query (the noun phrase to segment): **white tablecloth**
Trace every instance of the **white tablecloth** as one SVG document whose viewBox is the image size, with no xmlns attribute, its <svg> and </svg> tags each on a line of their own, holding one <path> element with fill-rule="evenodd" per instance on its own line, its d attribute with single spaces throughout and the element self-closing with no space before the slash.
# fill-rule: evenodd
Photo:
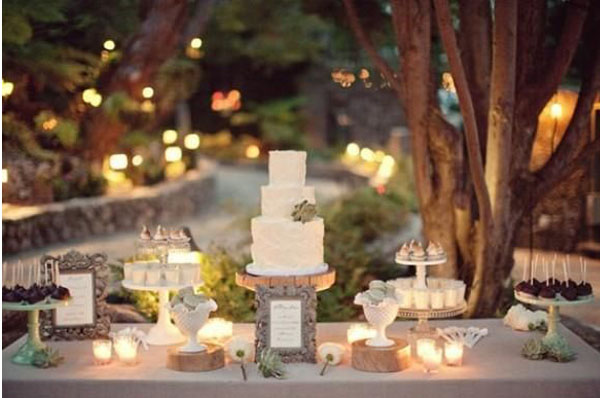
<svg viewBox="0 0 600 398">
<path fill-rule="evenodd" d="M 458 368 L 444 367 L 438 374 L 426 375 L 416 363 L 410 369 L 397 373 L 370 373 L 355 371 L 349 364 L 349 358 L 341 365 L 330 369 L 324 378 L 319 376 L 320 364 L 287 364 L 288 375 L 286 380 L 263 379 L 258 373 L 254 364 L 249 365 L 249 382 L 243 382 L 238 364 L 227 364 L 224 369 L 203 373 L 187 373 L 168 370 L 165 366 L 166 347 L 152 347 L 147 351 L 142 351 L 141 363 L 134 367 L 125 366 L 116 361 L 106 366 L 93 366 L 91 342 L 50 342 L 52 346 L 60 350 L 66 360 L 59 368 L 39 369 L 11 364 L 10 357 L 24 340 L 17 341 L 3 351 L 3 392 L 7 398 L 29 397 L 34 398 L 58 397 L 63 398 L 115 398 L 120 397 L 143 398 L 201 398 L 304 397 L 308 398 L 361 397 L 384 397 L 439 398 L 446 397 L 475 398 L 523 397 L 532 398 L 571 398 L 600 397 L 600 354 L 562 326 L 560 330 L 578 354 L 577 360 L 570 363 L 555 363 L 547 361 L 530 361 L 519 356 L 524 341 L 534 334 L 527 332 L 515 332 L 501 325 L 501 320 L 449 320 L 433 322 L 437 326 L 476 326 L 489 328 L 490 333 L 472 349 L 466 349 L 464 365 Z M 344 342 L 348 323 L 318 324 L 318 340 Z M 397 322 L 389 328 L 389 334 L 402 337 L 413 322 Z M 234 326 L 234 333 L 253 335 L 253 325 L 242 324 Z"/>
</svg>

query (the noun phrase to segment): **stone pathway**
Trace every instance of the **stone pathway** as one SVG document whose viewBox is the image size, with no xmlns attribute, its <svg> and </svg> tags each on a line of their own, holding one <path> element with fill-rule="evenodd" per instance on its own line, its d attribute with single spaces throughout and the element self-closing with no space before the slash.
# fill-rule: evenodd
<svg viewBox="0 0 600 398">
<path fill-rule="evenodd" d="M 221 166 L 217 168 L 216 179 L 216 202 L 214 207 L 194 217 L 181 220 L 174 220 L 173 225 L 185 225 L 190 228 L 196 242 L 202 249 L 214 244 L 234 250 L 247 246 L 250 235 L 248 220 L 253 216 L 259 214 L 260 186 L 269 183 L 265 165 L 265 170 L 233 166 Z M 103 252 L 107 254 L 110 261 L 129 256 L 133 253 L 137 232 L 123 232 L 105 236 L 87 238 L 85 241 L 75 241 L 67 243 L 62 243 L 39 249 L 22 252 L 11 256 L 4 256 L 2 261 L 10 263 L 20 260 L 25 261 L 32 261 L 44 254 L 60 254 L 72 249 L 84 252 Z M 347 187 L 335 181 L 324 179 L 315 179 L 307 178 L 307 184 L 315 186 L 317 194 L 317 201 L 321 203 L 336 198 L 347 191 Z"/>
</svg>

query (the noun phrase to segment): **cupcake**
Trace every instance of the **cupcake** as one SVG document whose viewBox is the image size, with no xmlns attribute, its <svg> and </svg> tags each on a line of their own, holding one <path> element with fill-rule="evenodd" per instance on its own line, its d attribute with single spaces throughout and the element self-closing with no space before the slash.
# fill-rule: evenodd
<svg viewBox="0 0 600 398">
<path fill-rule="evenodd" d="M 400 261 L 404 260 L 408 260 L 410 256 L 410 251 L 409 247 L 407 243 L 404 243 L 401 247 L 396 254 L 396 260 Z"/>
<path fill-rule="evenodd" d="M 412 260 L 416 260 L 421 261 L 426 259 L 426 255 L 425 251 L 422 246 L 421 243 L 418 243 L 413 246 L 413 249 L 410 256 Z"/>
</svg>

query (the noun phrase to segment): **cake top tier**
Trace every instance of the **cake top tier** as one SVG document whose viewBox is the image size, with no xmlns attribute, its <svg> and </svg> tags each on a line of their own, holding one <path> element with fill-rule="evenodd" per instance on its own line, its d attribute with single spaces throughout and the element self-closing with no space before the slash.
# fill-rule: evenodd
<svg viewBox="0 0 600 398">
<path fill-rule="evenodd" d="M 302 186 L 305 184 L 306 168 L 306 152 L 302 151 L 294 151 L 288 150 L 284 151 L 269 151 L 269 185 L 298 185 Z"/>
</svg>

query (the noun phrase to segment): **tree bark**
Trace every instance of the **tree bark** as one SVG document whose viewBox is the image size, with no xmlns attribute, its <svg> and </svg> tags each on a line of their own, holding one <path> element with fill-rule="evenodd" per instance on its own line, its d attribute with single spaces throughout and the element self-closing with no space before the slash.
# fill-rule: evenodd
<svg viewBox="0 0 600 398">
<path fill-rule="evenodd" d="M 131 99 L 142 100 L 141 90 L 146 86 L 150 84 L 155 74 L 163 63 L 174 54 L 179 40 L 181 27 L 183 27 L 186 14 L 186 0 L 154 0 L 150 9 L 138 32 L 130 39 L 124 48 L 121 60 L 116 68 L 110 69 L 98 80 L 106 82 L 100 91 L 103 96 L 120 91 L 125 92 Z M 84 123 L 84 131 L 87 136 L 85 153 L 89 160 L 100 160 L 116 146 L 119 139 L 129 126 L 118 118 L 110 117 L 100 107 L 91 111 L 88 118 Z"/>
</svg>

